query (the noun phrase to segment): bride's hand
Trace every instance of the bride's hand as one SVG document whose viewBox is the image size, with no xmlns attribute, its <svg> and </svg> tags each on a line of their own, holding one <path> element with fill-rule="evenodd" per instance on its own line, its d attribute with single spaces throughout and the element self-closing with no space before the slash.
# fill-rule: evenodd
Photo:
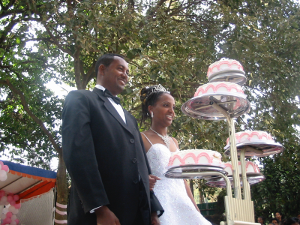
<svg viewBox="0 0 300 225">
<path fill-rule="evenodd" d="M 156 176 L 152 175 L 149 175 L 149 187 L 151 191 L 152 191 L 154 187 L 157 180 L 160 180 L 160 178 Z"/>
</svg>

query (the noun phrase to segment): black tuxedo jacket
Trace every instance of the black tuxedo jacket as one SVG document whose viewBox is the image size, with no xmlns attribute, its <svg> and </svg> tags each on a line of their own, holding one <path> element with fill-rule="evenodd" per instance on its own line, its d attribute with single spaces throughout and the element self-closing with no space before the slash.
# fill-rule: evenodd
<svg viewBox="0 0 300 225">
<path fill-rule="evenodd" d="M 103 96 L 103 91 L 96 88 L 92 92 L 85 90 L 71 91 L 66 98 L 62 115 L 62 137 L 63 157 L 72 181 L 68 209 L 68 225 L 96 225 L 96 214 L 89 211 L 100 206 L 106 205 L 113 211 L 120 221 L 122 225 L 131 225 L 136 216 L 139 211 L 142 213 L 145 224 L 150 224 L 150 213 L 156 211 L 164 212 L 155 195 L 149 189 L 149 177 L 150 171 L 143 144 L 135 118 L 128 112 L 124 109 L 126 124 L 122 119 L 116 110 L 107 98 Z M 139 186 L 143 186 L 146 205 L 141 211 L 139 205 Z"/>
</svg>

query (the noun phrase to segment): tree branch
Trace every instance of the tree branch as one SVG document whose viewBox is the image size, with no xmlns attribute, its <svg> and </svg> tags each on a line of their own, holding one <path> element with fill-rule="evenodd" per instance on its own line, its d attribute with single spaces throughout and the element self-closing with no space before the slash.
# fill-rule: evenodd
<svg viewBox="0 0 300 225">
<path fill-rule="evenodd" d="M 166 0 L 160 0 L 155 7 L 152 8 L 146 18 L 145 21 L 150 20 L 150 18 L 154 18 L 152 17 L 154 16 L 156 11 L 166 2 L 168 1 Z"/>
<path fill-rule="evenodd" d="M 0 84 L 3 85 L 8 86 L 12 92 L 20 97 L 21 103 L 24 108 L 24 109 L 28 114 L 39 126 L 49 139 L 52 144 L 54 147 L 54 149 L 59 153 L 57 154 L 62 154 L 62 148 L 58 145 L 54 139 L 53 135 L 50 133 L 44 125 L 42 121 L 37 117 L 34 114 L 29 108 L 28 104 L 25 97 L 23 93 L 19 90 L 8 80 L 0 80 Z"/>
<path fill-rule="evenodd" d="M 95 69 L 96 61 L 93 61 L 93 63 L 86 74 L 86 76 L 84 76 L 88 79 L 85 80 L 86 85 L 91 79 L 96 78 Z"/>
</svg>

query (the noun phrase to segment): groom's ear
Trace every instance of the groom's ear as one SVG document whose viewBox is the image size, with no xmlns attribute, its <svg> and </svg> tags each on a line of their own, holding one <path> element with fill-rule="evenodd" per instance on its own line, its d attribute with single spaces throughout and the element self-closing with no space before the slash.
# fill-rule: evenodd
<svg viewBox="0 0 300 225">
<path fill-rule="evenodd" d="M 105 73 L 104 72 L 106 67 L 104 66 L 106 65 L 101 64 L 100 66 L 99 64 L 97 76 L 97 81 L 101 82 L 102 79 Z"/>
<path fill-rule="evenodd" d="M 96 76 L 97 80 L 97 81 L 101 80 L 101 74 L 100 76 L 101 72 L 100 73 L 101 67 L 100 69 L 101 65 L 99 65 Z"/>
<path fill-rule="evenodd" d="M 104 75 L 104 71 L 106 67 L 105 66 L 104 64 L 101 64 L 98 69 L 98 77 L 99 75 L 102 76 Z"/>
</svg>

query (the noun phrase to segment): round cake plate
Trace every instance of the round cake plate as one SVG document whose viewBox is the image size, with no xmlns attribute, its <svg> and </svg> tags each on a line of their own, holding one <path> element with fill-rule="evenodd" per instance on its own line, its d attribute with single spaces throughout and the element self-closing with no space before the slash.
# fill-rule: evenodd
<svg viewBox="0 0 300 225">
<path fill-rule="evenodd" d="M 244 148 L 245 152 L 245 156 L 247 157 L 251 157 L 255 156 L 260 157 L 265 157 L 271 155 L 280 153 L 283 151 L 283 147 L 280 143 L 276 143 L 268 141 L 263 142 L 262 140 L 262 142 L 240 143 L 236 145 L 237 147 L 237 153 L 239 156 L 241 152 Z M 228 149 L 225 152 L 226 155 L 230 156 L 230 145 L 226 145 L 224 149 Z"/>
<path fill-rule="evenodd" d="M 210 165 L 199 165 L 189 164 L 191 165 L 186 165 L 170 167 L 164 175 L 168 178 L 188 179 L 206 179 L 208 180 L 212 178 L 212 177 L 217 178 L 223 177 L 221 176 L 217 176 L 213 175 L 203 174 L 203 172 L 219 172 L 225 175 L 227 174 L 223 167 L 216 166 Z"/>
<path fill-rule="evenodd" d="M 265 180 L 265 176 L 264 175 L 260 173 L 248 172 L 247 175 L 247 180 L 250 185 L 256 184 Z M 213 179 L 207 180 L 207 185 L 213 187 L 219 187 L 224 188 L 226 187 L 226 183 L 224 179 L 222 178 L 216 178 L 218 179 Z M 233 186 L 233 179 L 232 174 L 231 176 L 227 176 L 230 181 L 232 186 Z M 241 185 L 242 187 L 242 183 L 241 176 L 240 174 Z"/>
<path fill-rule="evenodd" d="M 220 73 L 209 77 L 209 82 L 230 82 L 235 83 L 241 85 L 241 86 L 245 84 L 247 80 L 245 74 L 243 73 L 238 72 L 234 71 L 228 71 Z"/>
<path fill-rule="evenodd" d="M 246 99 L 246 95 L 238 93 L 231 93 L 225 92 L 227 93 L 210 93 L 195 97 L 192 98 L 183 104 L 181 108 L 182 112 L 189 116 L 197 119 L 214 120 L 223 120 L 227 117 L 218 110 L 211 105 L 215 102 L 220 106 L 226 111 L 227 111 L 231 118 L 235 118 L 246 113 L 250 108 L 250 102 Z"/>
</svg>

